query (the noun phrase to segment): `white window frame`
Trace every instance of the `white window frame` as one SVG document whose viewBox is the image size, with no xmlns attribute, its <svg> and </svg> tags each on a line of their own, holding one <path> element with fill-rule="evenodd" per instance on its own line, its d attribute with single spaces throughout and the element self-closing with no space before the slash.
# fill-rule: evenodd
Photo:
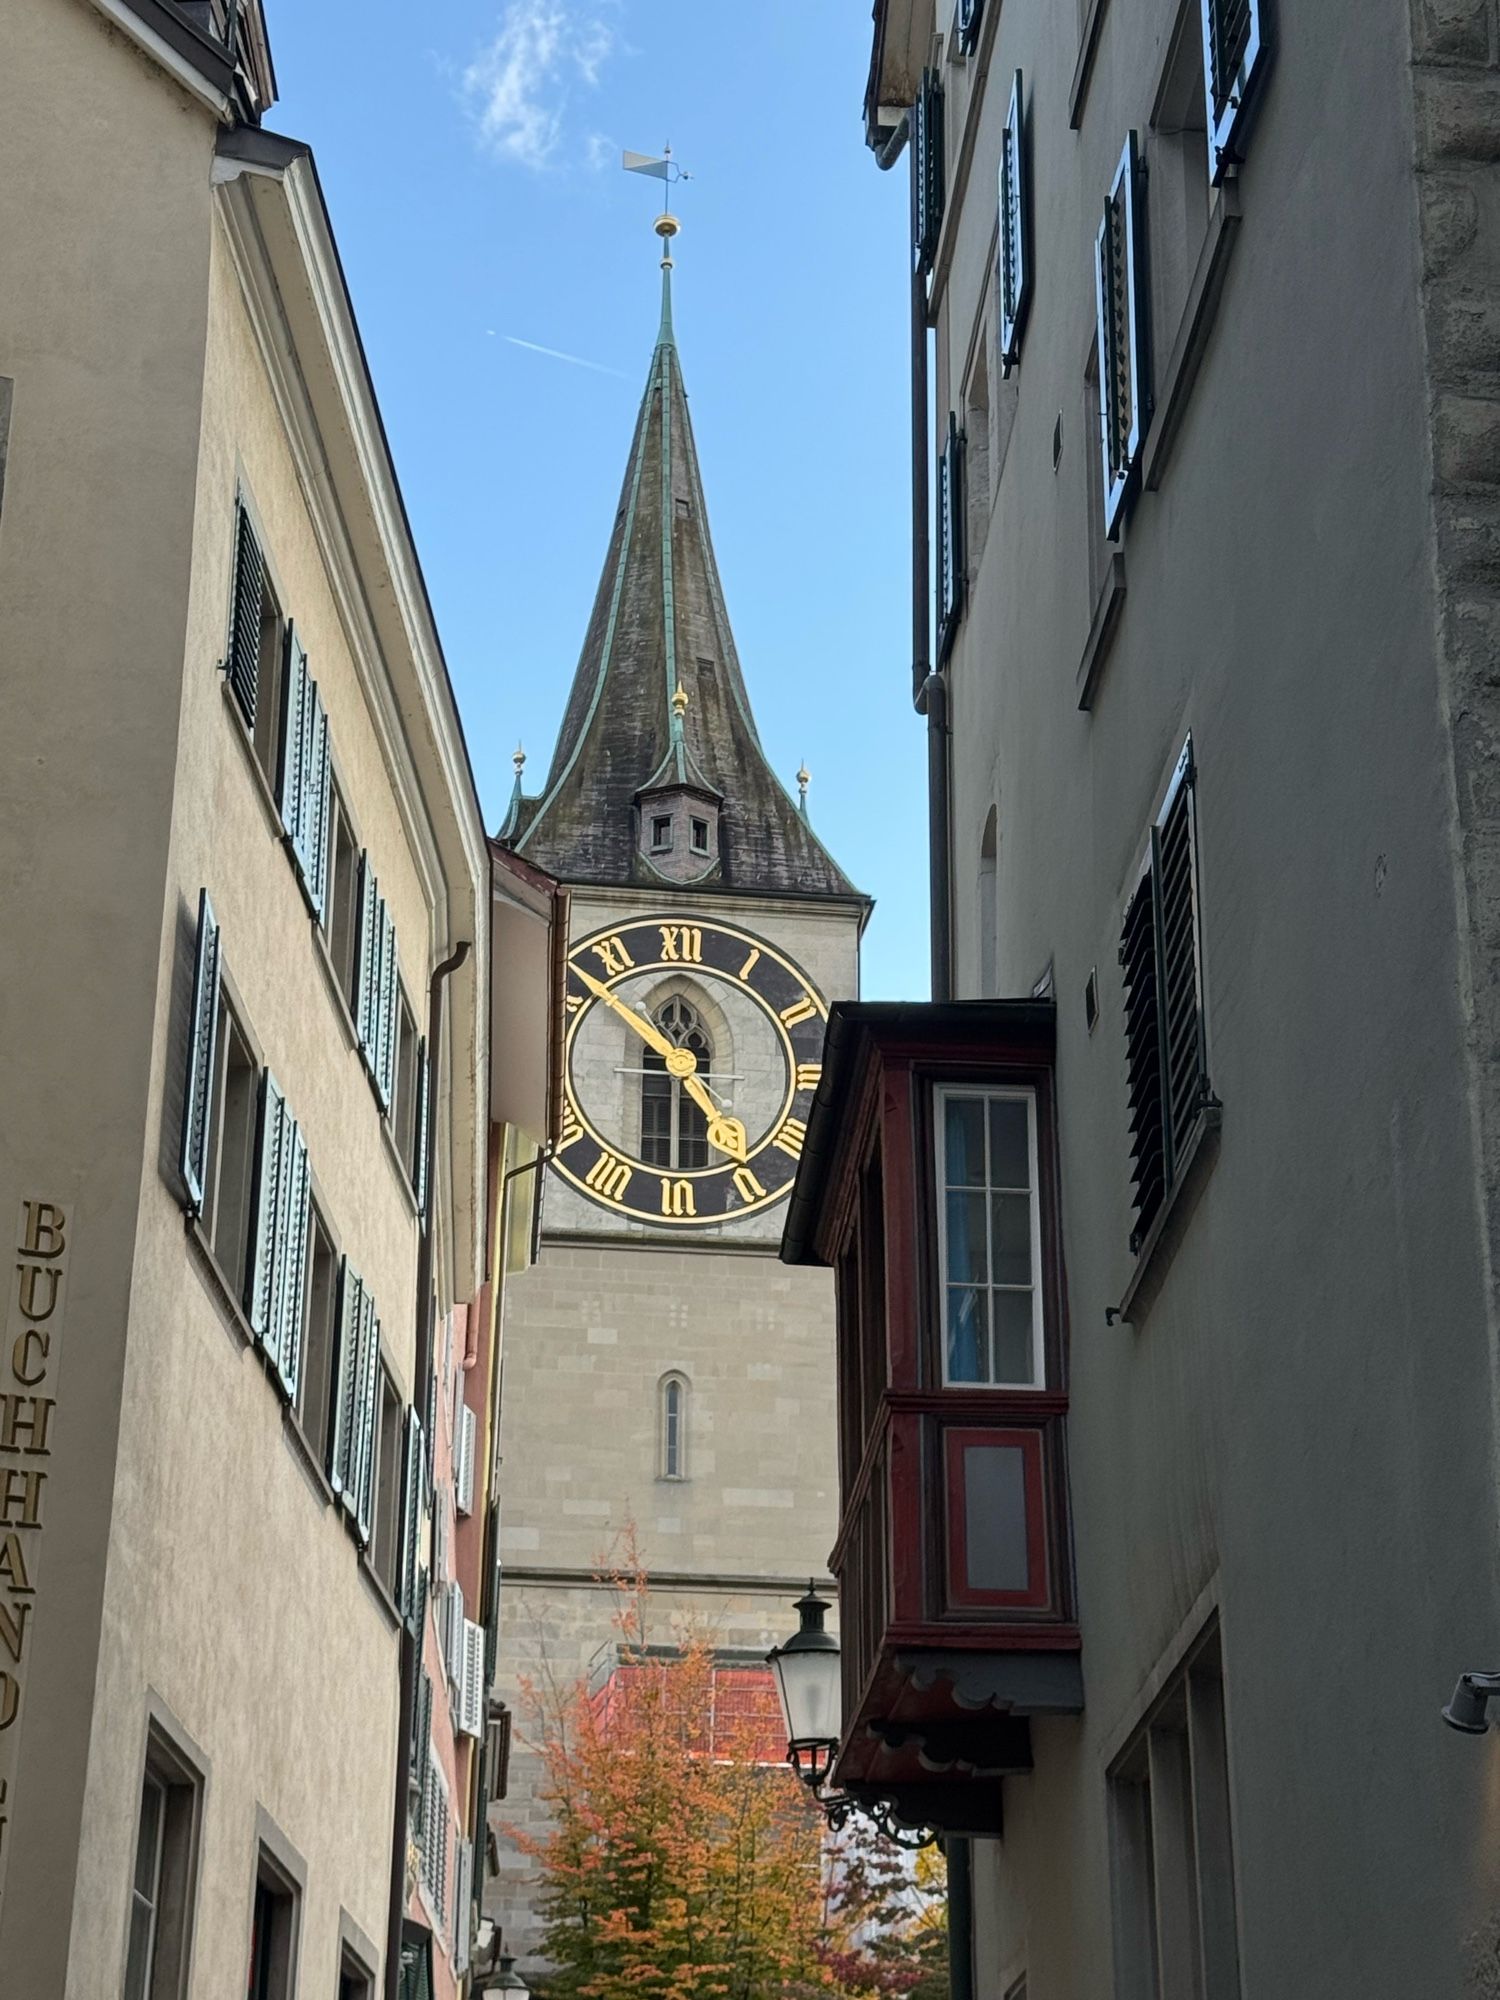
<svg viewBox="0 0 1500 2000">
<path fill-rule="evenodd" d="M 951 1085 L 936 1085 L 934 1096 L 934 1157 L 938 1247 L 938 1324 L 943 1386 L 992 1390 L 1043 1391 L 1046 1387 L 1045 1350 L 1045 1310 L 1042 1281 L 1037 1091 L 1032 1085 Z M 946 1211 L 949 1186 L 946 1176 L 946 1121 L 948 1104 L 960 1100 L 977 1100 L 987 1104 L 993 1100 L 1024 1101 L 1028 1107 L 1028 1160 L 1030 1179 L 1032 1334 L 1033 1375 L 1030 1381 L 966 1381 L 949 1376 L 947 1315 L 949 1286 Z M 987 1274 L 993 1272 L 990 1238 L 993 1229 L 987 1197 L 998 1191 L 989 1180 L 989 1137 L 986 1117 L 986 1183 Z M 1014 1288 L 996 1287 L 991 1274 L 984 1283 L 987 1293 Z M 991 1326 L 991 1356 L 993 1360 L 993 1331 Z"/>
</svg>

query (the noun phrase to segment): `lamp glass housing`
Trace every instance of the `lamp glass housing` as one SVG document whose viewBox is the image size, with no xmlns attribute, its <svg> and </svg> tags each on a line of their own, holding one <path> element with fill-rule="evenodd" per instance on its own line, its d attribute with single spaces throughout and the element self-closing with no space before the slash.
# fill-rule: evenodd
<svg viewBox="0 0 1500 2000">
<path fill-rule="evenodd" d="M 811 1590 L 798 1604 L 800 1628 L 783 1646 L 774 1649 L 768 1657 L 774 1672 L 788 1740 L 788 1759 L 804 1781 L 816 1788 L 827 1775 L 838 1747 L 841 1725 L 841 1663 L 838 1642 L 822 1628 L 828 1605 Z"/>
</svg>

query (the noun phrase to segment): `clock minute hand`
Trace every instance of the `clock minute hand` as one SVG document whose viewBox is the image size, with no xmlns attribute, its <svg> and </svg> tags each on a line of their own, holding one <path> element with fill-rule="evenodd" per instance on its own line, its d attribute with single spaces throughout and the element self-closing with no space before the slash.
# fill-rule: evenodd
<svg viewBox="0 0 1500 2000">
<path fill-rule="evenodd" d="M 691 1050 L 681 1050 L 652 1024 L 581 967 L 576 967 L 577 975 L 591 991 L 626 1022 L 645 1043 L 669 1062 L 669 1067 L 680 1070 L 682 1057 L 687 1057 L 688 1073 L 697 1066 Z"/>
</svg>

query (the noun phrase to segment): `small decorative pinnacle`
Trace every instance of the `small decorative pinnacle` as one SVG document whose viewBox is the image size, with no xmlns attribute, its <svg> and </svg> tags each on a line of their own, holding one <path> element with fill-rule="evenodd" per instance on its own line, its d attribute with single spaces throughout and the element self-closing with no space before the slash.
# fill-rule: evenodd
<svg viewBox="0 0 1500 2000">
<path fill-rule="evenodd" d="M 689 696 L 685 686 L 679 685 L 674 692 L 671 698 L 671 704 L 677 723 L 681 725 L 689 704 Z"/>
<path fill-rule="evenodd" d="M 516 775 L 516 783 L 520 783 L 526 760 L 526 754 L 522 745 L 518 743 L 517 749 L 513 755 L 513 764 Z"/>
<path fill-rule="evenodd" d="M 799 790 L 799 807 L 803 817 L 807 818 L 807 795 L 812 776 L 803 762 L 795 775 Z"/>
</svg>

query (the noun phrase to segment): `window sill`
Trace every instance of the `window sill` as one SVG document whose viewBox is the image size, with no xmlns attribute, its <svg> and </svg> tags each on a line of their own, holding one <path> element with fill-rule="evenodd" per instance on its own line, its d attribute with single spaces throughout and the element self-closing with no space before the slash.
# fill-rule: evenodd
<svg viewBox="0 0 1500 2000">
<path fill-rule="evenodd" d="M 1076 676 L 1079 709 L 1086 712 L 1092 708 L 1099 679 L 1117 633 L 1126 591 L 1126 570 L 1124 552 L 1116 549 L 1110 557 L 1096 604 Z"/>
<path fill-rule="evenodd" d="M 284 1405 L 282 1410 L 284 1432 L 287 1442 L 320 1502 L 327 1506 L 337 1506 L 337 1500 L 320 1459 L 297 1414 L 290 1406 Z"/>
<path fill-rule="evenodd" d="M 256 1347 L 255 1338 L 244 1310 L 219 1264 L 211 1242 L 198 1217 L 190 1214 L 184 1217 L 186 1234 L 193 1260 L 225 1323 L 226 1329 L 241 1347 Z"/>
<path fill-rule="evenodd" d="M 1091 0 L 1082 30 L 1079 50 L 1069 94 L 1068 112 L 1070 129 L 1078 130 L 1081 125 L 1085 102 L 1093 71 L 1103 19 L 1109 0 Z"/>
<path fill-rule="evenodd" d="M 1184 417 L 1191 392 L 1204 354 L 1222 290 L 1241 214 L 1237 186 L 1226 181 L 1217 191 L 1169 360 L 1165 369 L 1145 455 L 1144 484 L 1148 490 L 1158 490 Z"/>
<path fill-rule="evenodd" d="M 361 1576 L 392 1629 L 399 1631 L 402 1625 L 401 1615 L 385 1583 L 369 1558 L 368 1553 L 361 1551 L 358 1561 Z"/>
<path fill-rule="evenodd" d="M 389 1115 L 383 1112 L 379 1121 L 385 1152 L 394 1172 L 406 1204 L 415 1219 L 419 1214 L 419 1207 L 415 1191 L 405 1162 L 391 1130 Z"/>
<path fill-rule="evenodd" d="M 1222 1119 L 1221 1107 L 1213 1102 L 1203 1108 L 1176 1177 L 1137 1255 L 1133 1272 L 1117 1306 L 1105 1314 L 1108 1324 L 1120 1321 L 1137 1327 L 1154 1301 L 1217 1153 Z"/>
<path fill-rule="evenodd" d="M 227 678 L 221 670 L 221 694 L 234 736 L 247 762 L 257 798 L 267 818 L 268 825 L 279 845 L 287 846 L 287 835 L 273 790 L 258 757 L 253 740 Z"/>
<path fill-rule="evenodd" d="M 315 955 L 329 992 L 349 1049 L 358 1051 L 358 1036 L 351 1010 L 334 965 L 322 926 L 315 919 L 310 923 Z"/>
</svg>

